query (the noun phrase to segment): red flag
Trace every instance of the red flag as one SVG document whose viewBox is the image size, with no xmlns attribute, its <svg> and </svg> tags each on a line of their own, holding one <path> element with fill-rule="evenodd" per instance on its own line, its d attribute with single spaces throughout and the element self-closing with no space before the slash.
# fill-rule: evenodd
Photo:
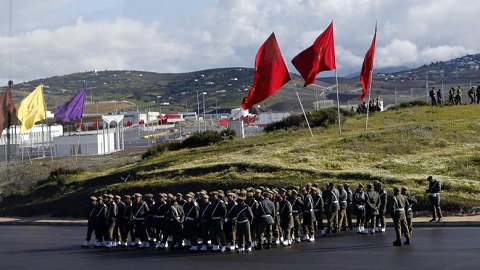
<svg viewBox="0 0 480 270">
<path fill-rule="evenodd" d="M 336 69 L 335 52 L 333 28 L 333 21 L 328 27 L 315 41 L 312 45 L 300 53 L 292 59 L 292 63 L 302 76 L 305 81 L 304 87 L 312 83 L 316 80 L 317 74 L 323 71 L 333 70 Z"/>
<path fill-rule="evenodd" d="M 375 27 L 375 33 L 370 47 L 365 55 L 360 75 L 360 82 L 362 86 L 362 94 L 358 99 L 358 100 L 363 101 L 369 90 L 370 86 L 372 73 L 373 69 L 374 55 L 375 50 L 376 40 L 377 27 Z"/>
<path fill-rule="evenodd" d="M 272 95 L 287 82 L 291 80 L 291 78 L 283 58 L 274 33 L 272 33 L 268 39 L 262 45 L 256 55 L 255 64 L 254 77 L 252 86 L 247 96 L 242 100 L 242 108 L 245 110 L 262 101 Z"/>
<path fill-rule="evenodd" d="M 12 123 L 15 116 L 14 112 L 15 108 L 12 97 L 11 90 L 9 87 L 0 97 L 0 137 L 2 134 L 4 129 L 5 129 L 9 128 Z"/>
</svg>

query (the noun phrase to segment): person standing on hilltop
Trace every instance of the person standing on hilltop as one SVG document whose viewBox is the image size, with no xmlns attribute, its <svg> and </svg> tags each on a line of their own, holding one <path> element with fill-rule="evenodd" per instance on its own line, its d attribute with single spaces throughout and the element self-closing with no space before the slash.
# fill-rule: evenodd
<svg viewBox="0 0 480 270">
<path fill-rule="evenodd" d="M 480 84 L 478 87 L 477 85 L 476 92 L 476 103 L 479 104 L 480 104 Z"/>
<path fill-rule="evenodd" d="M 442 214 L 440 206 L 440 195 L 441 187 L 440 182 L 435 179 L 431 176 L 428 176 L 427 180 L 429 183 L 428 189 L 426 189 L 426 192 L 429 193 L 428 198 L 432 206 L 432 213 L 433 217 L 432 218 L 429 222 L 436 222 L 434 221 L 441 222 L 442 220 Z M 437 219 L 438 216 L 438 221 Z"/>
<path fill-rule="evenodd" d="M 442 95 L 442 90 L 440 87 L 437 91 L 436 95 L 437 97 L 437 105 L 442 105 L 443 100 Z"/>
<path fill-rule="evenodd" d="M 455 91 L 454 87 L 451 87 L 449 90 L 449 102 L 447 103 L 455 105 L 454 97 L 455 95 Z"/>
<path fill-rule="evenodd" d="M 460 87 L 459 85 L 456 91 L 455 100 L 455 104 L 458 105 L 462 105 L 462 96 L 461 98 L 462 92 Z"/>
<path fill-rule="evenodd" d="M 433 106 L 437 105 L 437 99 L 436 94 L 435 87 L 432 87 L 432 88 L 429 93 L 429 95 L 431 99 L 431 105 Z"/>
<path fill-rule="evenodd" d="M 470 104 L 475 104 L 475 88 L 472 86 L 468 92 L 468 95 L 470 99 Z"/>
</svg>

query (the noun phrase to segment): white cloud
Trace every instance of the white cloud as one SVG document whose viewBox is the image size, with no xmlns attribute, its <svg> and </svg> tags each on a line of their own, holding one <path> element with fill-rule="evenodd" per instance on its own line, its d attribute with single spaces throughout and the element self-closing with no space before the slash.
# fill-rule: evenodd
<svg viewBox="0 0 480 270">
<path fill-rule="evenodd" d="M 375 21 L 379 24 L 375 60 L 376 68 L 397 65 L 415 66 L 436 61 L 445 60 L 480 51 L 480 45 L 476 39 L 480 34 L 478 15 L 480 4 L 466 0 L 363 0 L 327 1 L 307 0 L 250 0 L 238 1 L 206 0 L 201 4 L 195 0 L 183 0 L 178 3 L 149 0 L 126 0 L 84 1 L 60 0 L 48 1 L 20 0 L 14 2 L 12 37 L 8 37 L 8 17 L 0 17 L 0 59 L 5 59 L 0 65 L 0 80 L 5 81 L 11 65 L 11 77 L 19 81 L 27 80 L 88 70 L 132 69 L 161 72 L 185 72 L 203 69 L 237 66 L 253 67 L 254 57 L 259 47 L 274 30 L 286 61 L 291 71 L 296 71 L 289 63 L 294 56 L 311 44 L 330 22 L 334 20 L 338 74 L 345 75 L 360 70 L 364 55 L 372 40 Z M 0 5 L 0 13 L 8 14 L 7 5 Z M 190 3 L 192 8 L 181 8 Z M 8 62 L 10 50 L 12 62 Z"/>
</svg>

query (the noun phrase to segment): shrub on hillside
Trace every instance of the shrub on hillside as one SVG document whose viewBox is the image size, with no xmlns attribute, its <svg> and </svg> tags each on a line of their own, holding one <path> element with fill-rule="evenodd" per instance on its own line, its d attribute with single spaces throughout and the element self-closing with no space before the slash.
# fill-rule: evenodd
<svg viewBox="0 0 480 270">
<path fill-rule="evenodd" d="M 220 142 L 223 141 L 223 137 L 219 133 L 215 131 L 210 130 L 202 133 L 197 133 L 185 139 L 182 144 L 183 148 L 193 148 L 212 145 Z"/>
<path fill-rule="evenodd" d="M 323 110 L 308 112 L 307 114 L 307 118 L 311 127 L 328 127 L 335 124 L 338 117 L 338 113 L 337 108 L 328 108 Z M 296 115 L 292 115 L 279 121 L 268 124 L 264 129 L 265 132 L 271 132 L 277 130 L 282 130 L 302 128 L 308 127 L 303 114 L 298 114 Z M 341 122 L 344 122 L 347 117 L 355 116 L 355 113 L 349 112 L 351 111 L 340 109 L 341 117 Z"/>
<path fill-rule="evenodd" d="M 429 106 L 429 105 L 426 101 L 420 100 L 414 100 L 412 101 L 406 102 L 401 102 L 400 104 L 389 107 L 388 110 L 397 110 L 405 108 L 418 107 L 425 106 Z"/>
<path fill-rule="evenodd" d="M 159 155 L 165 152 L 167 148 L 167 144 L 157 144 L 148 148 L 146 152 L 142 155 L 142 159 L 146 159 L 146 158 Z"/>
</svg>

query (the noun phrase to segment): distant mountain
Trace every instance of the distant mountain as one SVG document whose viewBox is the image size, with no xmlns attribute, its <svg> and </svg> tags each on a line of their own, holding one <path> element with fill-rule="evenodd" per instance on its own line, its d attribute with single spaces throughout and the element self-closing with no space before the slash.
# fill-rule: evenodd
<svg viewBox="0 0 480 270">
<path fill-rule="evenodd" d="M 69 99 L 83 87 L 87 87 L 86 103 L 114 100 L 127 100 L 137 105 L 140 110 L 154 109 L 164 112 L 177 111 L 202 111 L 205 103 L 205 111 L 214 108 L 225 109 L 238 108 L 250 89 L 253 78 L 253 69 L 241 67 L 211 69 L 186 73 L 160 73 L 132 70 L 98 71 L 89 71 L 35 80 L 14 85 L 13 90 L 14 102 L 18 103 L 22 99 L 38 85 L 43 83 L 46 101 L 48 109 L 53 109 Z M 384 101 L 384 105 L 416 99 L 428 100 L 425 89 L 435 86 L 447 88 L 460 85 L 464 88 L 480 84 L 480 54 L 465 56 L 447 61 L 439 61 L 413 69 L 405 67 L 393 67 L 375 70 L 372 80 L 371 98 L 379 98 Z M 263 111 L 282 111 L 299 112 L 301 108 L 297 95 L 298 94 L 305 110 L 311 110 L 315 101 L 323 99 L 323 94 L 332 99 L 336 99 L 336 79 L 332 77 L 319 77 L 314 85 L 303 88 L 303 79 L 297 74 L 291 73 L 292 81 L 288 83 L 272 96 L 255 106 Z M 357 73 L 338 79 L 341 104 L 356 105 L 361 92 L 361 88 Z"/>
<path fill-rule="evenodd" d="M 405 71 L 412 69 L 406 66 L 396 66 L 394 67 L 389 67 L 374 69 L 373 73 L 376 74 L 384 73 L 385 74 L 395 73 Z M 346 78 L 358 78 L 360 74 L 360 71 L 357 72 L 348 75 L 344 77 Z"/>
</svg>

